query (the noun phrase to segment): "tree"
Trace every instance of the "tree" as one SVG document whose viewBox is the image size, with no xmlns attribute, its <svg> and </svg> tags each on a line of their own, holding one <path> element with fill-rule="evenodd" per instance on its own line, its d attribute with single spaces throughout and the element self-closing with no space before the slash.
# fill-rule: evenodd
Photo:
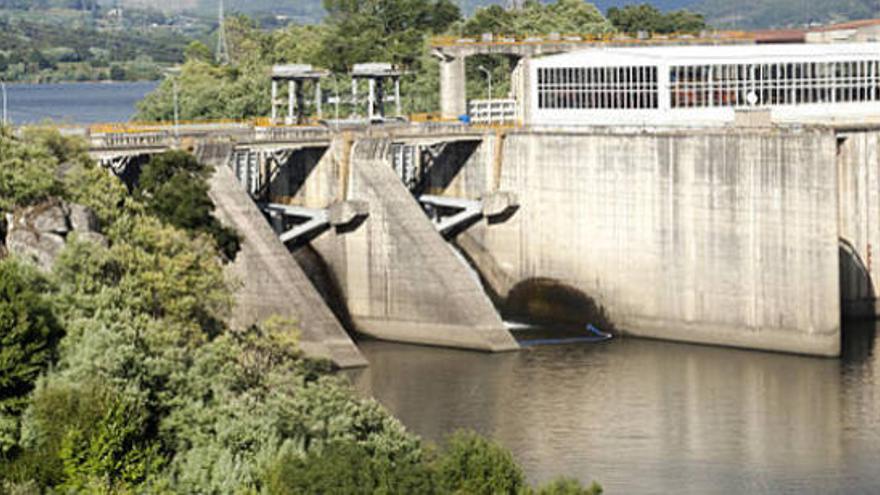
<svg viewBox="0 0 880 495">
<path fill-rule="evenodd" d="M 113 64 L 110 68 L 109 76 L 110 80 L 115 81 L 121 81 L 125 80 L 126 76 L 126 72 L 124 68 L 117 64 Z"/>
<path fill-rule="evenodd" d="M 209 63 L 213 62 L 214 55 L 209 47 L 202 42 L 197 40 L 194 40 L 188 45 L 184 51 L 184 57 L 186 61 L 197 61 L 205 63 Z"/>
<path fill-rule="evenodd" d="M 240 245 L 240 239 L 234 231 L 221 225 L 212 214 L 214 206 L 208 194 L 208 186 L 207 181 L 214 170 L 201 164 L 190 154 L 180 151 L 171 151 L 152 157 L 143 169 L 139 178 L 136 196 L 145 206 L 148 212 L 170 224 L 186 230 L 205 233 L 213 237 L 218 246 L 229 260 L 234 259 Z"/>
<path fill-rule="evenodd" d="M 608 11 L 608 19 L 618 30 L 631 34 L 635 34 L 641 31 L 652 33 L 661 33 L 665 34 L 679 32 L 695 33 L 707 28 L 703 16 L 686 10 L 680 10 L 666 14 L 649 4 L 641 4 L 639 5 L 631 5 L 621 8 L 612 7 Z"/>
<path fill-rule="evenodd" d="M 500 446 L 472 432 L 460 431 L 452 435 L 448 443 L 447 449 L 439 464 L 439 482 L 446 491 L 452 493 L 491 494 L 518 494 L 527 487 L 524 474 L 509 452 Z"/>
<path fill-rule="evenodd" d="M 48 290 L 48 283 L 31 267 L 23 264 L 14 259 L 0 260 L 0 416 L 15 417 L 21 413 L 37 379 L 57 357 L 57 345 L 63 334 L 63 330 L 56 318 L 50 304 L 42 294 Z M 0 433 L 0 455 L 8 454 L 16 445 L 15 424 Z"/>
<path fill-rule="evenodd" d="M 35 204 L 61 192 L 60 184 L 55 177 L 58 164 L 57 158 L 46 148 L 35 144 L 27 143 L 13 137 L 9 129 L 0 129 L 0 210 L 10 211 L 14 206 L 26 206 Z"/>
</svg>

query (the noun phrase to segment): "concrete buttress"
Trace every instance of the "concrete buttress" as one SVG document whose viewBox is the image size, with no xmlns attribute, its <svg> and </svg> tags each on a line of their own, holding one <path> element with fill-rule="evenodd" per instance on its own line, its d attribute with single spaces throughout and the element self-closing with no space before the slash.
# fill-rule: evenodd
<svg viewBox="0 0 880 495">
<path fill-rule="evenodd" d="M 315 289 L 303 271 L 274 233 L 258 208 L 235 178 L 232 172 L 226 165 L 232 150 L 232 144 L 206 143 L 197 147 L 196 156 L 201 162 L 213 166 L 216 170 L 210 181 L 210 195 L 216 207 L 215 214 L 222 224 L 235 228 L 243 238 L 241 249 L 234 262 L 228 268 L 229 274 L 239 280 L 241 284 L 236 293 L 236 302 L 231 323 L 235 327 L 243 327 L 260 322 L 273 315 L 290 318 L 298 322 L 301 331 L 300 346 L 307 355 L 327 358 L 340 367 L 366 366 L 367 362 Z"/>
<path fill-rule="evenodd" d="M 362 333 L 387 340 L 489 351 L 506 351 L 518 348 L 480 284 L 439 233 L 389 164 L 390 141 L 383 139 L 361 139 L 354 143 L 347 168 L 323 163 L 329 173 L 317 170 L 318 177 L 312 179 L 339 182 L 333 171 L 342 172 L 347 176 L 338 200 L 363 201 L 369 204 L 369 215 L 358 228 L 346 232 L 330 232 L 314 240 L 311 245 L 321 256 L 336 279 L 355 328 Z"/>
</svg>

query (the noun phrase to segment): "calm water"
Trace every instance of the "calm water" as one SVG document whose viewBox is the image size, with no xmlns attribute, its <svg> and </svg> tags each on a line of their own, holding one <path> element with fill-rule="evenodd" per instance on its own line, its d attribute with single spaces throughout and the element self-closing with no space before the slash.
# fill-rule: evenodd
<svg viewBox="0 0 880 495">
<path fill-rule="evenodd" d="M 607 343 L 536 347 L 517 353 L 493 355 L 367 341 L 360 344 L 371 366 L 355 375 L 356 387 L 380 400 L 412 430 L 434 441 L 458 428 L 471 428 L 493 437 L 512 450 L 534 482 L 562 475 L 600 481 L 610 494 L 807 493 L 880 493 L 880 374 L 875 356 L 874 327 L 849 327 L 842 361 L 621 338 Z M 536 337 L 527 331 L 517 337 Z"/>
<path fill-rule="evenodd" d="M 156 82 L 125 82 L 121 83 L 72 83 L 50 84 L 7 84 L 9 117 L 14 124 L 36 123 L 49 119 L 59 123 L 86 124 L 104 122 L 127 122 L 135 113 L 135 103 L 156 87 Z"/>
</svg>

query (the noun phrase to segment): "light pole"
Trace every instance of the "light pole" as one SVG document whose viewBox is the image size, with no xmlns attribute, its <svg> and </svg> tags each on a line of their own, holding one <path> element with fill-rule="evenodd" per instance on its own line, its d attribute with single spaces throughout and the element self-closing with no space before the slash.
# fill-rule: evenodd
<svg viewBox="0 0 880 495">
<path fill-rule="evenodd" d="M 170 79 L 172 84 L 173 106 L 174 132 L 176 139 L 179 139 L 179 100 L 178 83 L 177 78 L 180 72 L 180 68 L 172 68 L 165 71 L 166 76 Z"/>
<path fill-rule="evenodd" d="M 339 108 L 340 104 L 339 93 L 339 88 L 337 76 L 334 73 L 332 77 L 334 84 L 334 117 L 335 125 L 337 132 L 339 129 Z"/>
<path fill-rule="evenodd" d="M 0 80 L 0 91 L 2 91 L 2 122 L 3 126 L 8 125 L 8 121 L 7 104 L 8 103 L 6 85 L 4 81 Z"/>
<path fill-rule="evenodd" d="M 489 113 L 489 123 L 491 124 L 493 121 L 493 114 L 492 91 L 492 73 L 488 69 L 481 65 L 477 68 L 487 76 L 488 84 L 488 98 L 487 105 Z"/>
</svg>

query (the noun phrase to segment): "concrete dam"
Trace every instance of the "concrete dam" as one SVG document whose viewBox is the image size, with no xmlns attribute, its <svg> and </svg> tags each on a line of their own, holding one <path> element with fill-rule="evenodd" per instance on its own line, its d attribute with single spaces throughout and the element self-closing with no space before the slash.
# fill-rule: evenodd
<svg viewBox="0 0 880 495">
<path fill-rule="evenodd" d="M 249 324 L 279 313 L 299 320 L 305 350 L 344 367 L 366 364 L 347 332 L 354 331 L 384 340 L 495 352 L 518 349 L 501 318 L 586 324 L 633 336 L 823 356 L 839 355 L 842 317 L 874 318 L 877 314 L 873 246 L 878 242 L 880 210 L 880 133 L 871 129 L 794 126 L 696 128 L 483 128 L 435 124 L 376 126 L 346 130 L 287 128 L 199 132 L 185 139 L 201 159 L 217 168 L 211 191 L 219 218 L 245 235 L 244 248 L 230 270 L 241 281 L 235 323 Z M 92 154 L 109 164 L 174 146 L 170 137 L 92 136 Z M 459 252 L 480 275 L 474 277 Z"/>
</svg>

